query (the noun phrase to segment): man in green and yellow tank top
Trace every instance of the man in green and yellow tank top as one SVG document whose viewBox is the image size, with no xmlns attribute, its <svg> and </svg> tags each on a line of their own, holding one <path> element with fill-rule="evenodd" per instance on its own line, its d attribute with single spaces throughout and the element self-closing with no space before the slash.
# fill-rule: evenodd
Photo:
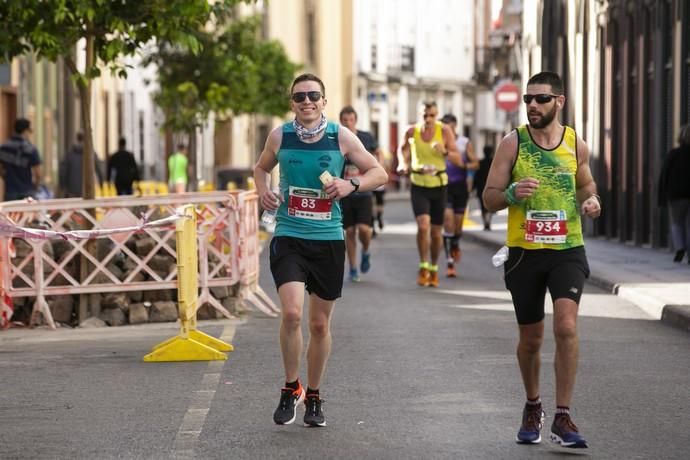
<svg viewBox="0 0 690 460">
<path fill-rule="evenodd" d="M 448 177 L 446 171 L 446 159 L 460 167 L 463 163 L 455 142 L 455 138 L 451 128 L 436 120 L 438 116 L 438 109 L 435 102 L 426 102 L 424 106 L 424 122 L 410 127 L 406 132 L 401 148 L 402 160 L 397 170 L 401 175 L 410 174 L 411 188 L 410 192 L 413 210 L 417 225 L 417 246 L 420 260 L 417 281 L 418 285 L 437 287 L 439 283 L 438 272 L 438 261 L 443 245 L 443 230 L 444 214 L 446 206 Z"/>
<path fill-rule="evenodd" d="M 518 360 L 527 397 L 521 425 L 516 438 L 518 443 L 531 444 L 541 442 L 540 432 L 544 419 L 539 388 L 540 354 L 544 329 L 544 300 L 547 287 L 553 300 L 553 327 L 555 339 L 556 413 L 551 427 L 550 440 L 562 446 L 572 448 L 587 448 L 587 443 L 569 416 L 578 360 L 577 312 L 585 280 L 590 274 L 585 253 L 580 215 L 596 218 L 601 214 L 601 204 L 589 166 L 589 152 L 587 146 L 572 128 L 561 124 L 557 117 L 565 102 L 562 80 L 558 74 L 551 72 L 540 72 L 529 79 L 523 99 L 526 107 L 529 124 L 518 128 L 506 136 L 499 145 L 489 173 L 483 197 L 487 209 L 493 212 L 509 207 L 506 245 L 510 251 L 504 266 L 505 283 L 512 296 L 519 329 Z"/>
<path fill-rule="evenodd" d="M 387 174 L 352 131 L 342 126 L 328 122 L 323 114 L 326 104 L 324 84 L 316 75 L 302 74 L 294 80 L 291 90 L 291 108 L 295 114 L 295 119 L 272 130 L 254 170 L 255 183 L 262 207 L 267 210 L 277 210 L 274 238 L 270 241 L 270 266 L 282 306 L 280 341 L 285 373 L 285 386 L 282 390 L 279 404 L 274 413 L 274 422 L 279 425 L 294 423 L 297 405 L 305 399 L 304 424 L 311 426 L 325 426 L 319 389 L 331 348 L 330 320 L 336 299 L 341 296 L 344 272 L 345 244 L 339 200 L 357 191 L 370 191 L 387 182 Z M 309 338 L 307 350 L 307 387 L 306 393 L 298 379 L 303 343 L 301 326 L 305 287 L 309 294 Z M 349 180 L 341 179 L 346 157 L 362 174 Z M 279 194 L 273 194 L 270 185 L 270 173 L 276 165 L 280 166 Z"/>
</svg>

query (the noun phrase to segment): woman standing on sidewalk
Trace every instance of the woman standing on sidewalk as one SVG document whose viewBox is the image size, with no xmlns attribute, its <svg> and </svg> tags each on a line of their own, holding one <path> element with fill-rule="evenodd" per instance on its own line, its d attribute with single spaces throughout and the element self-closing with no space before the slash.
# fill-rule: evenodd
<svg viewBox="0 0 690 460">
<path fill-rule="evenodd" d="M 668 205 L 670 212 L 672 240 L 675 251 L 674 262 L 681 262 L 686 252 L 690 252 L 690 125 L 684 125 L 681 129 L 678 139 L 680 146 L 670 151 L 667 156 L 661 173 L 659 195 L 659 205 L 664 206 Z M 690 265 L 690 255 L 687 261 Z"/>
</svg>

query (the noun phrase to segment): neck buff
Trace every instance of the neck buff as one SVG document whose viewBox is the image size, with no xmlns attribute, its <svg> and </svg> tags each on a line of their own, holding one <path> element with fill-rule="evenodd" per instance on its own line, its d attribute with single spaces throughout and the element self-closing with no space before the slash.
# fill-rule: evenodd
<svg viewBox="0 0 690 460">
<path fill-rule="evenodd" d="M 318 125 L 314 128 L 309 129 L 300 124 L 295 118 L 293 121 L 293 126 L 299 139 L 303 141 L 313 138 L 320 134 L 327 126 L 327 121 L 326 117 L 322 113 L 321 119 Z"/>
</svg>

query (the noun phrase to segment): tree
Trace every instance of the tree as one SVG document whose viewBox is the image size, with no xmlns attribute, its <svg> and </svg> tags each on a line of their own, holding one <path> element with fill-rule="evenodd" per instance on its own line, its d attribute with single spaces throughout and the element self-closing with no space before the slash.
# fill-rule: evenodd
<svg viewBox="0 0 690 460">
<path fill-rule="evenodd" d="M 192 53 L 176 44 L 168 42 L 159 42 L 156 50 L 147 57 L 146 62 L 157 64 L 159 89 L 153 98 L 166 115 L 165 127 L 180 132 L 191 134 L 206 121 L 212 111 L 222 120 L 234 115 L 256 113 L 268 115 L 282 116 L 289 110 L 288 95 L 290 85 L 299 66 L 289 60 L 281 44 L 276 41 L 259 40 L 261 18 L 257 16 L 233 19 L 225 25 L 221 25 L 214 31 L 197 31 L 195 38 L 200 51 Z M 190 158 L 194 160 L 193 144 L 190 149 Z"/>
<path fill-rule="evenodd" d="M 91 81 L 100 75 L 103 66 L 122 77 L 126 77 L 126 69 L 119 61 L 119 56 L 132 55 L 154 39 L 167 41 L 192 52 L 198 51 L 199 47 L 195 33 L 212 20 L 225 17 L 234 5 L 241 0 L 153 0 L 5 0 L 0 3 L 0 16 L 2 23 L 0 34 L 0 56 L 7 60 L 29 52 L 52 61 L 62 58 L 70 71 L 80 94 L 84 135 L 83 196 L 88 199 L 94 198 L 95 194 L 93 176 L 94 164 L 92 130 L 90 118 L 91 96 Z M 82 71 L 76 66 L 75 53 L 82 42 L 85 55 L 85 66 Z"/>
</svg>

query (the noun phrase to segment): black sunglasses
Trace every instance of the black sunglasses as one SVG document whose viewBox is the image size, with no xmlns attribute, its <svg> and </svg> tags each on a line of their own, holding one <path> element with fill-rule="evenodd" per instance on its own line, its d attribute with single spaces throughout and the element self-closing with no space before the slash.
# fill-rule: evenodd
<svg viewBox="0 0 690 460">
<path fill-rule="evenodd" d="M 524 103 L 528 104 L 532 102 L 533 98 L 539 104 L 543 104 L 548 103 L 554 98 L 558 98 L 558 95 L 550 94 L 524 94 L 522 98 Z"/>
<path fill-rule="evenodd" d="M 311 102 L 316 102 L 320 100 L 322 96 L 319 91 L 310 91 L 308 92 L 296 92 L 292 94 L 291 98 L 294 102 L 299 103 L 304 102 L 307 96 Z"/>
</svg>

